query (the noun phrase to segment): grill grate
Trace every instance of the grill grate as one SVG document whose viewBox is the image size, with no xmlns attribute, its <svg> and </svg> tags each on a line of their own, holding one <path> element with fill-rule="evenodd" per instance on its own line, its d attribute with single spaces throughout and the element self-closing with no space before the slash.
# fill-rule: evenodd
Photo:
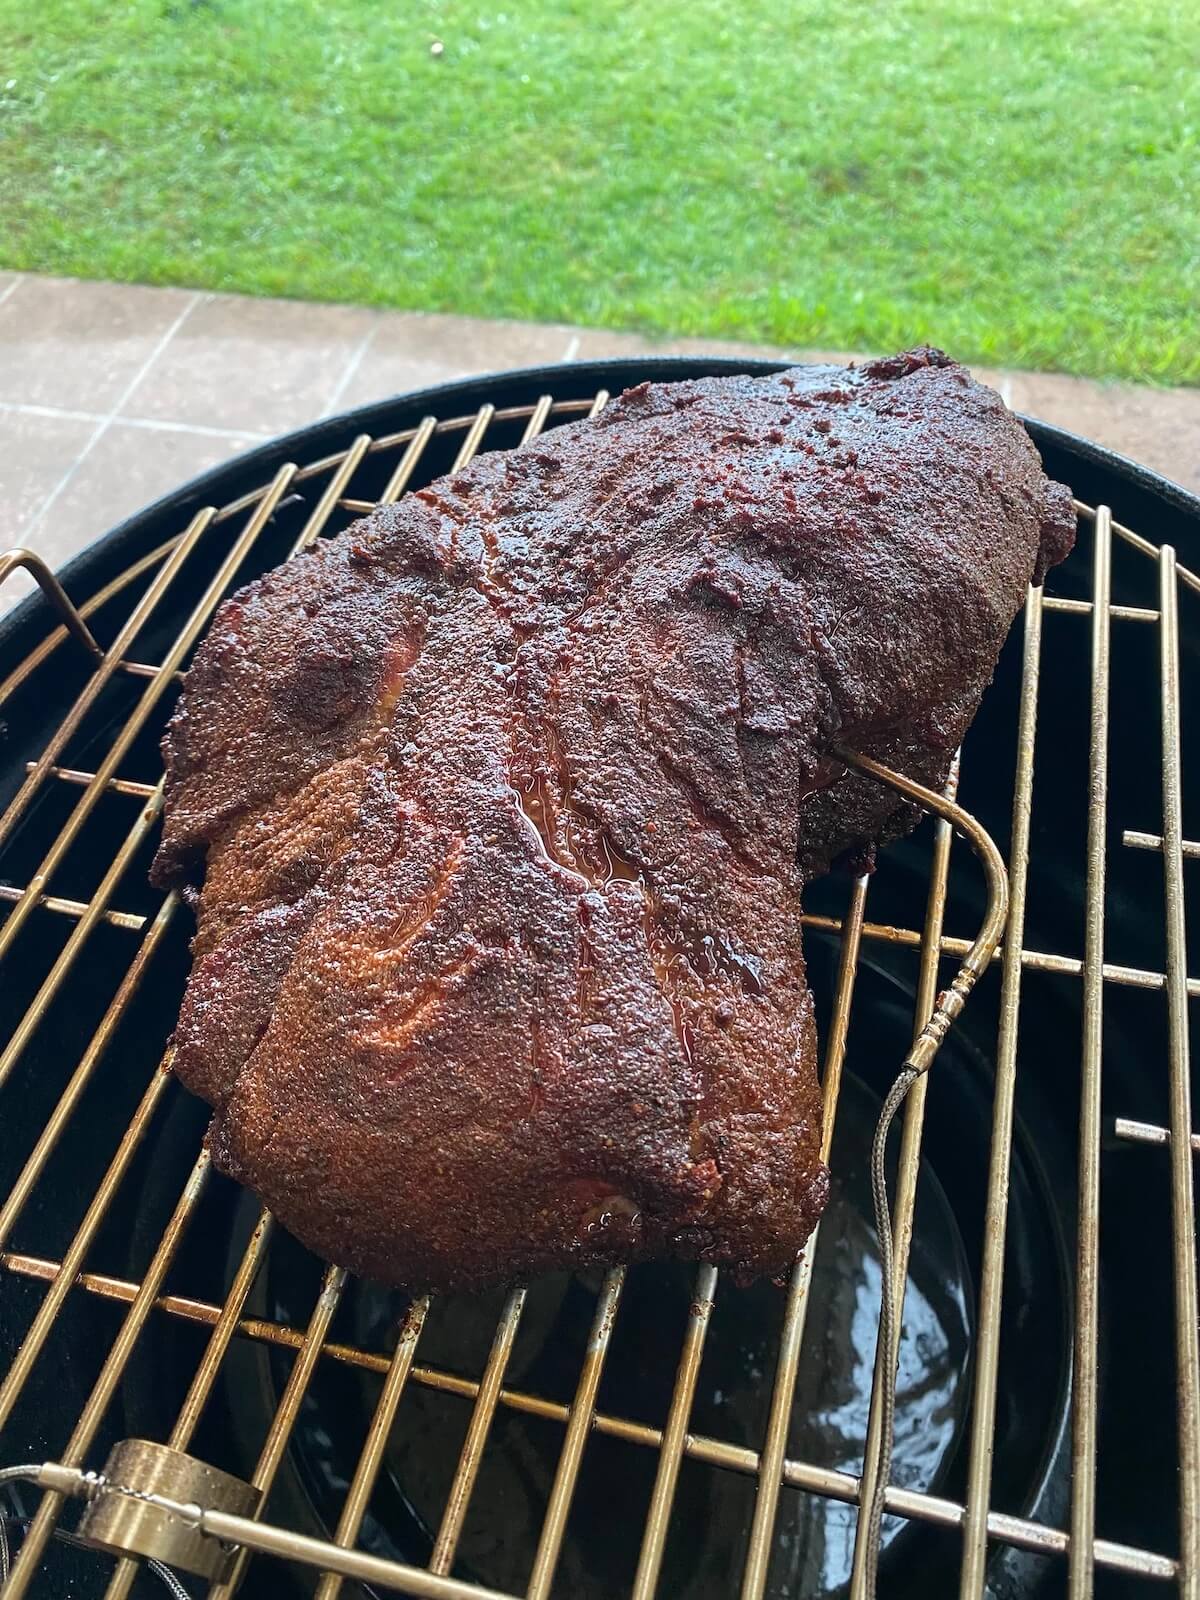
<svg viewBox="0 0 1200 1600">
<path fill-rule="evenodd" d="M 1071 1596 L 1085 1596 L 1103 1569 L 1166 1582 L 1193 1600 L 1200 1594 L 1200 1452 L 1195 1239 L 1187 1008 L 1200 983 L 1187 975 L 1184 863 L 1200 854 L 1200 843 L 1182 837 L 1179 595 L 1200 592 L 1200 578 L 1100 507 L 1077 503 L 1082 545 L 1092 558 L 1090 599 L 1028 595 L 1012 785 L 1011 914 L 999 964 L 999 1019 L 966 1490 L 959 1500 L 889 1484 L 883 1498 L 889 1515 L 959 1531 L 962 1596 L 982 1596 L 990 1542 L 1063 1559 Z M 719 1282 L 712 1266 L 696 1269 L 670 1402 L 662 1428 L 603 1409 L 600 1390 L 627 1275 L 610 1270 L 598 1289 L 589 1339 L 570 1399 L 554 1398 L 505 1383 L 527 1298 L 522 1288 L 506 1297 L 478 1380 L 418 1360 L 430 1298 L 410 1305 L 390 1356 L 331 1335 L 349 1280 L 339 1268 L 326 1268 L 306 1326 L 250 1315 L 251 1291 L 272 1243 L 272 1218 L 263 1211 L 219 1299 L 167 1288 L 185 1235 L 211 1184 L 210 1158 L 201 1147 L 145 1268 L 136 1281 L 89 1269 L 93 1251 L 148 1133 L 174 1093 L 169 1049 L 151 1075 L 67 1248 L 38 1255 L 12 1247 L 60 1142 L 94 1085 L 119 1069 L 110 1047 L 180 921 L 176 894 L 148 906 L 141 870 L 163 800 L 150 757 L 187 657 L 221 597 L 244 579 L 442 470 L 462 468 L 484 444 L 509 444 L 604 405 L 604 390 L 589 398 L 493 407 L 371 438 L 309 463 L 283 465 L 269 482 L 222 507 L 201 509 L 183 532 L 132 563 L 76 610 L 44 566 L 21 552 L 0 561 L 0 581 L 19 564 L 31 569 L 63 619 L 0 685 L 0 704 L 33 691 L 88 657 L 88 675 L 0 818 L 0 844 L 25 871 L 21 884 L 0 887 L 0 959 L 26 947 L 48 918 L 66 932 L 60 949 L 42 958 L 36 987 L 0 1053 L 0 1092 L 18 1094 L 17 1070 L 37 1031 L 70 997 L 100 933 L 120 943 L 119 985 L 66 1079 L 0 1209 L 0 1278 L 48 1285 L 0 1382 L 0 1439 L 38 1362 L 52 1359 L 62 1306 L 79 1293 L 122 1308 L 117 1334 L 65 1444 L 50 1434 L 55 1460 L 88 1466 L 106 1415 L 155 1314 L 209 1331 L 167 1442 L 188 1449 L 235 1338 L 297 1353 L 251 1476 L 267 1500 L 319 1363 L 333 1362 L 383 1379 L 331 1544 L 278 1530 L 276 1551 L 320 1569 L 336 1550 L 356 1551 L 401 1400 L 410 1384 L 467 1400 L 471 1416 L 426 1569 L 359 1552 L 341 1563 L 344 1575 L 414 1594 L 477 1596 L 485 1591 L 450 1575 L 493 1424 L 503 1410 L 540 1418 L 562 1429 L 561 1451 L 523 1593 L 535 1600 L 549 1596 L 590 1437 L 604 1434 L 657 1453 L 656 1470 L 631 1593 L 642 1600 L 657 1591 L 681 1468 L 692 1461 L 755 1480 L 755 1499 L 738 1580 L 743 1600 L 765 1594 L 781 1493 L 786 1487 L 851 1505 L 871 1503 L 879 1467 L 884 1373 L 896 1369 L 901 1319 L 875 1365 L 862 1478 L 789 1453 L 789 1425 L 804 1348 L 814 1243 L 797 1262 L 786 1296 L 760 1449 L 688 1428 Z M 1023 980 L 1031 971 L 1083 990 L 1071 1503 L 1065 1528 L 991 1508 L 1007 1211 Z M 1180 1499 L 1178 1555 L 1096 1537 L 1099 1178 L 1104 1132 L 1119 1140 L 1164 1146 L 1170 1166 Z M 1081 956 L 1026 948 L 1024 942 L 1043 630 L 1074 630 L 1073 651 L 1086 617 L 1091 639 L 1086 914 Z M 1166 881 L 1163 970 L 1105 960 L 1106 785 L 1113 625 L 1157 633 L 1162 738 L 1161 833 L 1146 814 L 1130 817 L 1121 845 L 1161 856 Z M 944 931 L 954 832 L 945 816 L 936 823 L 923 928 L 868 920 L 869 879 L 852 881 L 840 916 L 806 911 L 803 923 L 841 941 L 823 1067 L 827 1142 L 835 1124 L 855 989 L 866 947 L 909 947 L 919 953 L 914 1036 L 933 1014 L 944 958 L 965 956 L 971 942 Z M 1104 1003 L 1107 986 L 1163 992 L 1168 1022 L 1169 1116 L 1163 1125 L 1123 1116 L 1103 1127 L 1100 1096 Z M 929 1082 L 919 1077 L 904 1107 L 893 1219 L 900 1285 L 907 1276 Z M 32 1519 L 4 1594 L 11 1600 L 30 1593 L 66 1497 L 50 1489 Z M 1114 538 L 1158 568 L 1154 604 L 1114 604 L 1110 594 Z M 199 595 L 153 666 L 130 655 L 156 636 L 156 616 L 183 593 Z M 98 816 L 125 806 L 118 849 L 98 856 Z M 855 1536 L 851 1595 L 868 1592 L 867 1539 Z M 105 1595 L 128 1595 L 138 1568 L 128 1558 L 116 1564 Z M 212 1596 L 233 1596 L 250 1555 L 245 1549 Z M 72 765 L 82 732 L 101 753 L 89 768 Z M 326 1568 L 316 1594 L 334 1600 L 344 1579 Z M 57 819 L 43 848 L 31 819 L 46 810 Z"/>
</svg>

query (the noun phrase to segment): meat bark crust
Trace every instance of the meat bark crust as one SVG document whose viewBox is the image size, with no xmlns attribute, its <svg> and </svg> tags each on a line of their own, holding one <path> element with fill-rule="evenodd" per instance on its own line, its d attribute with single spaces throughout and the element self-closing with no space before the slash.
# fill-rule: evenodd
<svg viewBox="0 0 1200 1600">
<path fill-rule="evenodd" d="M 167 810 L 155 881 L 175 884 L 205 863 L 192 975 L 177 1028 L 175 1071 L 216 1109 L 210 1139 L 216 1165 L 256 1190 L 288 1228 L 320 1254 L 374 1278 L 415 1288 L 469 1287 L 549 1269 L 670 1255 L 724 1262 L 743 1278 L 787 1269 L 826 1201 L 814 1032 L 798 926 L 801 883 L 842 855 L 862 859 L 916 816 L 829 755 L 842 743 L 938 784 L 975 711 L 1027 585 L 1068 552 L 1075 527 L 1069 492 L 1045 479 L 1034 447 L 998 397 L 936 351 L 922 349 L 869 365 L 635 387 L 594 418 L 491 456 L 384 509 L 242 590 L 218 610 L 166 735 Z"/>
</svg>

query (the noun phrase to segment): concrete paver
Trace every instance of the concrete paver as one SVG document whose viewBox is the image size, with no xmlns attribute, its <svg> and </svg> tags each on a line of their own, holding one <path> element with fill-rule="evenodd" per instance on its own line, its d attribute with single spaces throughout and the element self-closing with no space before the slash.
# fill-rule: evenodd
<svg viewBox="0 0 1200 1600">
<path fill-rule="evenodd" d="M 1013 373 L 1010 378 L 1012 407 L 1028 415 L 1046 420 L 1105 445 L 1200 493 L 1200 389 L 1158 389 L 1123 383 L 1099 383 L 1057 374 Z"/>
<path fill-rule="evenodd" d="M 767 356 L 783 359 L 847 360 L 845 353 L 795 351 L 687 337 L 663 342 L 635 333 L 324 305 L 0 273 L 0 502 L 5 507 L 0 546 L 28 543 L 56 566 L 142 505 L 240 450 L 324 416 L 397 393 L 487 371 L 557 362 L 655 354 Z M 1014 408 L 1095 439 L 1200 493 L 1200 390 L 1167 390 L 1036 373 L 981 371 Z M 24 587 L 19 578 L 4 587 L 0 609 L 6 608 Z"/>
<path fill-rule="evenodd" d="M 570 359 L 582 361 L 605 359 L 629 358 L 649 354 L 661 355 L 675 353 L 669 349 L 666 342 L 653 340 L 643 335 L 603 329 L 577 329 L 570 345 Z M 723 351 L 724 346 L 715 341 L 710 348 Z"/>
<path fill-rule="evenodd" d="M 129 397 L 124 412 L 142 418 L 253 433 L 279 433 L 323 414 L 353 357 L 360 352 L 377 327 L 378 315 L 360 308 L 225 296 L 204 296 L 178 328 L 165 355 L 145 373 Z"/>
<path fill-rule="evenodd" d="M 95 421 L 47 412 L 20 412 L 0 410 L 0 481 L 3 491 L 0 545 L 18 544 L 25 527 L 47 497 L 48 491 L 64 480 L 95 430 Z"/>
<path fill-rule="evenodd" d="M 0 304 L 0 400 L 106 414 L 120 404 L 128 388 L 159 353 L 181 316 L 186 314 L 197 298 L 191 291 L 24 276 Z"/>
<path fill-rule="evenodd" d="M 0 551 L 22 543 L 30 544 L 53 565 L 60 566 L 66 555 L 55 556 L 45 540 L 35 543 L 23 536 L 30 521 L 47 497 L 48 490 L 65 479 L 95 430 L 96 424 L 90 420 L 54 414 L 26 413 L 0 410 L 0 488 L 3 494 L 3 510 L 0 517 Z M 0 614 L 34 588 L 33 580 L 20 571 L 8 577 L 0 594 Z"/>
<path fill-rule="evenodd" d="M 219 435 L 183 429 L 152 430 L 118 421 L 111 424 L 87 456 L 80 461 L 58 501 L 50 508 L 37 532 L 36 549 L 57 568 L 97 536 L 97 528 L 107 531 L 150 503 L 262 440 L 233 434 Z"/>
<path fill-rule="evenodd" d="M 345 410 L 400 393 L 432 386 L 476 373 L 565 360 L 574 330 L 566 327 L 411 313 L 381 314 L 374 333 L 354 371 L 348 377 L 333 409 Z"/>
</svg>

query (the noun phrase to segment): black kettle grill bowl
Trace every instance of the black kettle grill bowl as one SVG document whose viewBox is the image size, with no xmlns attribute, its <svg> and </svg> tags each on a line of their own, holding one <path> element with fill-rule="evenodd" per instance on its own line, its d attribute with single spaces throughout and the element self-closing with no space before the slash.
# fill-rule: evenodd
<svg viewBox="0 0 1200 1600">
<path fill-rule="evenodd" d="M 1114 1119 L 1169 1125 L 1167 1004 L 1163 991 L 1115 981 L 1104 986 L 1096 1533 L 1149 1553 L 1177 1553 L 1179 1505 L 1170 1164 L 1165 1146 L 1114 1137 Z M 1082 985 L 1080 976 L 1031 966 L 1023 980 L 991 1507 L 1036 1524 L 1068 1528 Z M 943 1048 L 930 1082 L 899 1384 L 895 1483 L 960 1504 L 964 1502 L 1001 979 L 994 966 Z M 874 1117 L 911 1036 L 918 950 L 869 937 L 863 943 L 834 1152 L 835 1198 L 820 1240 L 786 1457 L 857 1476 L 861 1472 L 878 1304 L 878 1265 L 865 1164 Z M 268 484 L 280 464 L 338 457 L 362 433 L 377 439 L 495 405 L 482 448 L 515 444 L 539 395 L 582 402 L 640 381 L 775 367 L 743 362 L 658 360 L 559 367 L 485 378 L 386 402 L 288 436 L 197 480 L 99 540 L 61 575 L 79 605 L 181 531 L 202 505 L 226 506 Z M 0 1440 L 0 1463 L 58 1458 L 128 1306 L 112 1285 L 140 1282 L 202 1140 L 207 1109 L 171 1084 L 84 1261 L 93 1280 L 70 1291 Z M 61 1260 L 168 1040 L 186 975 L 189 917 L 177 915 L 0 1254 L 0 1380 L 46 1294 L 46 1264 Z M 358 1542 L 395 1560 L 427 1564 L 472 1410 L 453 1381 L 480 1377 L 503 1296 L 435 1301 L 386 1449 Z M 1083 948 L 1091 664 L 1087 613 L 1045 611 L 1024 949 L 1078 956 Z M 1106 960 L 1143 971 L 1164 972 L 1163 855 L 1122 845 L 1122 829 L 1161 830 L 1158 627 L 1132 618 L 1112 621 Z M 373 1360 L 318 1360 L 272 1489 L 269 1521 L 330 1539 L 359 1456 L 406 1301 L 353 1280 L 342 1297 L 328 1339 Z M 562 1418 L 501 1403 L 457 1550 L 455 1576 L 523 1593 L 562 1444 Z M 1 1091 L 0 1197 L 8 1193 L 144 935 L 100 921 Z M 600 1598 L 629 1592 L 658 1460 L 654 1448 L 601 1428 L 588 1440 L 559 1563 L 556 1592 Z M 764 1440 L 784 1304 L 780 1289 L 720 1285 L 693 1404 L 690 1432 L 756 1452 Z M 630 1272 L 596 1403 L 603 1416 L 663 1427 L 695 1276 L 691 1268 L 645 1266 Z M 738 1592 L 755 1498 L 755 1476 L 684 1456 L 658 1592 L 695 1597 Z M 1030 422 L 1049 472 L 1190 567 L 1200 566 L 1200 503 L 1162 480 L 1073 436 Z M 96 1467 L 117 1438 L 167 1438 L 211 1328 L 186 1314 L 155 1311 L 147 1321 L 85 1464 Z M 189 1448 L 200 1457 L 249 1478 L 295 1360 L 295 1344 L 234 1338 Z M 562 1408 L 570 1405 L 599 1284 L 562 1275 L 532 1284 L 508 1369 L 508 1387 Z M 857 1511 L 838 1499 L 784 1485 L 774 1531 L 768 1595 L 846 1593 Z M 965 749 L 959 800 L 1007 848 L 1024 644 L 1019 621 Z M 259 1212 L 251 1197 L 222 1178 L 211 1183 L 162 1287 L 190 1303 L 222 1304 Z M 5 703 L 0 803 L 6 805 L 92 670 L 87 654 L 69 638 Z M 880 1583 L 889 1596 L 956 1594 L 962 1534 L 918 1515 L 887 1520 Z M 276 1234 L 243 1314 L 303 1331 L 319 1289 L 322 1266 L 286 1236 Z M 933 832 L 929 823 L 887 852 L 868 892 L 871 923 L 922 928 Z M 60 897 L 87 901 L 130 827 L 137 799 L 106 793 L 47 888 Z M 12 1032 L 70 934 L 72 919 L 39 908 L 22 929 L 6 964 L 0 1043 Z M 242 523 L 214 524 L 136 642 L 138 661 L 161 661 Z M 80 792 L 50 780 L 0 855 L 0 884 L 24 885 Z M 997 1596 L 1065 1593 L 1066 1561 L 997 1539 L 991 1545 L 987 1587 Z M 238 574 L 239 583 L 283 559 L 331 476 L 326 470 L 293 485 Z M 118 674 L 60 761 L 93 772 L 146 680 Z M 46 600 L 33 598 L 0 623 L 0 682 L 10 675 L 58 622 Z M 44 1556 L 46 1593 L 103 1594 L 112 1562 L 56 1544 Z M 1157 604 L 1157 561 L 1118 537 L 1113 546 L 1113 603 L 1152 610 Z M 1182 590 L 1183 795 L 1195 783 L 1196 594 Z M 944 929 L 968 939 L 982 918 L 982 879 L 963 845 L 955 847 Z M 1082 516 L 1078 549 L 1047 587 L 1057 599 L 1089 601 L 1094 521 Z M 806 940 L 824 1038 L 837 963 L 837 933 L 813 926 Z M 154 784 L 169 691 L 121 763 L 120 777 Z M 111 905 L 149 920 L 161 904 L 144 879 L 151 837 L 136 851 Z M 311 1593 L 312 1572 L 261 1561 L 250 1567 L 246 1594 Z M 347 495 L 377 497 L 400 456 L 399 447 L 365 455 Z M 409 488 L 447 471 L 465 430 L 430 436 Z M 89 626 L 106 646 L 146 580 L 139 579 L 90 613 Z M 1097 1593 L 1170 1593 L 1172 1584 L 1099 1563 Z M 850 883 L 834 875 L 809 891 L 809 918 L 844 918 Z M 346 527 L 356 512 L 339 506 L 324 531 Z M 23 1489 L 11 1509 L 29 1514 L 38 1496 Z"/>
</svg>

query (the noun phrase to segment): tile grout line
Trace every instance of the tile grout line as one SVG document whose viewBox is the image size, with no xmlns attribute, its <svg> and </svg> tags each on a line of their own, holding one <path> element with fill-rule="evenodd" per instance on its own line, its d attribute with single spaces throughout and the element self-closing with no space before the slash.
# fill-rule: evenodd
<svg viewBox="0 0 1200 1600">
<path fill-rule="evenodd" d="M 143 430 L 193 434 L 238 440 L 266 440 L 275 436 L 269 432 L 247 429 L 240 430 L 228 429 L 205 425 L 125 415 L 112 416 L 101 413 L 35 404 L 0 400 L 0 412 L 41 417 L 53 420 L 74 420 L 137 428 Z"/>
<path fill-rule="evenodd" d="M 322 418 L 327 417 L 333 414 L 357 372 L 380 326 L 380 321 L 376 319 L 349 358 L 345 368 L 321 414 Z"/>
<path fill-rule="evenodd" d="M 27 539 L 38 530 L 49 511 L 75 476 L 84 461 L 117 418 L 122 408 L 154 365 L 204 296 L 198 292 L 193 294 L 122 392 L 110 413 L 101 420 L 74 460 L 27 524 L 22 536 Z"/>
</svg>

